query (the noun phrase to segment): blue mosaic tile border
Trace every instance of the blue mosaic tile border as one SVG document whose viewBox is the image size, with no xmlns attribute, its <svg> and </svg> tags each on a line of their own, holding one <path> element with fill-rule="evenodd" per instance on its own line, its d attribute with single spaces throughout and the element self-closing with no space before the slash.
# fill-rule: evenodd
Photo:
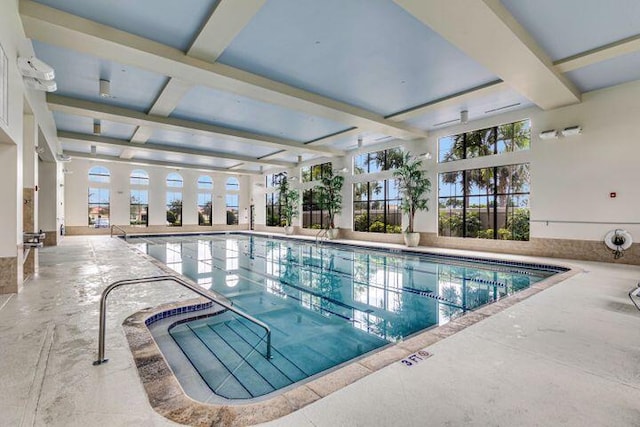
<svg viewBox="0 0 640 427">
<path fill-rule="evenodd" d="M 145 325 L 148 326 L 160 320 L 171 317 L 187 313 L 201 311 L 212 307 L 214 302 L 206 302 L 208 303 L 203 303 L 181 307 L 171 309 L 160 312 L 153 315 L 145 320 Z M 192 317 L 188 320 L 194 320 Z"/>
</svg>

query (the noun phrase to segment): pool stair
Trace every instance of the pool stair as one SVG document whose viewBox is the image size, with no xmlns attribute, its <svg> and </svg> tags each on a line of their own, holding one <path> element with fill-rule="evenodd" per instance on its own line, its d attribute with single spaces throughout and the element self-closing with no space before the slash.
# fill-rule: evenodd
<svg viewBox="0 0 640 427">
<path fill-rule="evenodd" d="M 291 316 L 284 316 L 283 310 L 271 308 L 260 316 L 271 325 L 274 335 L 274 343 L 271 360 L 264 359 L 259 350 L 264 344 L 264 331 L 244 319 L 229 312 L 202 320 L 174 325 L 170 330 L 170 334 L 205 382 L 214 393 L 227 399 L 247 399 L 265 395 L 304 379 L 351 359 L 356 352 L 370 351 L 387 343 L 377 338 L 354 339 L 352 335 L 329 336 L 320 323 L 314 322 L 312 316 L 301 313 L 293 316 L 294 321 L 304 324 L 306 331 L 303 337 L 291 337 L 287 332 L 287 325 L 291 320 Z"/>
</svg>

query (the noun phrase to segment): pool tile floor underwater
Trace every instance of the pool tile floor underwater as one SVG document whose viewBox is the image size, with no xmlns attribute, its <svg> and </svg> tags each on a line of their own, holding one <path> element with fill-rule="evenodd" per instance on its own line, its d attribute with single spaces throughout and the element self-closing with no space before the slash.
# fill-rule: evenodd
<svg viewBox="0 0 640 427">
<path fill-rule="evenodd" d="M 267 424 L 273 426 L 503 425 L 640 426 L 640 313 L 634 309 L 626 294 L 640 280 L 640 267 L 569 261 L 586 270 L 432 345 L 428 335 L 412 345 L 411 339 L 381 353 L 369 362 L 383 365 L 427 346 L 433 356 L 409 368 L 397 361 L 367 376 L 363 365 L 354 365 L 352 377 L 365 377 L 341 389 L 343 379 L 330 375 L 312 391 L 302 388 L 286 395 L 289 402 L 308 406 Z M 107 364 L 97 367 L 90 365 L 96 357 L 98 306 L 101 290 L 115 280 L 163 273 L 153 263 L 129 250 L 117 239 L 98 237 L 66 237 L 59 247 L 40 249 L 40 272 L 18 295 L 0 297 L 0 426 L 153 426 L 176 425 L 153 411 L 141 383 L 120 323 L 129 315 L 145 307 L 193 297 L 188 292 L 166 283 L 118 290 L 111 295 L 107 320 Z M 537 259 L 541 263 L 556 263 L 550 259 Z"/>
</svg>

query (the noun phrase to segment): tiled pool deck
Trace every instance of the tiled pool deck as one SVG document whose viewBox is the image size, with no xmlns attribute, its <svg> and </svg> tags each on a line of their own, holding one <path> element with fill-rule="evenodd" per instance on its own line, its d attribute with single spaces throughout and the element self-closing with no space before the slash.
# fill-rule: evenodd
<svg viewBox="0 0 640 427">
<path fill-rule="evenodd" d="M 488 311 L 465 316 L 445 327 L 411 339 L 345 368 L 349 370 L 369 370 L 352 384 L 333 374 L 301 395 L 288 397 L 285 405 L 297 410 L 268 424 L 285 426 L 490 425 L 640 425 L 640 315 L 625 294 L 640 280 L 640 267 L 510 256 L 505 258 L 575 266 L 578 272 L 566 280 L 541 292 L 547 285 L 536 287 L 484 309 Z M 97 237 L 66 237 L 59 247 L 40 249 L 41 271 L 18 295 L 0 296 L 0 394 L 0 426 L 42 425 L 65 426 L 175 425 L 152 409 L 121 326 L 125 318 L 141 309 L 180 300 L 192 299 L 193 295 L 169 283 L 149 284 L 113 291 L 107 319 L 107 364 L 95 368 L 99 297 L 103 288 L 116 280 L 164 273 L 145 256 L 131 251 L 121 240 Z M 234 410 L 219 411 L 214 417 L 184 413 L 177 419 L 202 421 L 205 425 L 258 422 L 286 412 L 267 404 L 252 417 L 239 418 Z M 398 360 L 424 347 L 434 355 L 409 367 Z M 171 395 L 158 383 L 160 397 Z M 465 254 L 459 251 L 441 251 L 445 253 Z"/>
</svg>

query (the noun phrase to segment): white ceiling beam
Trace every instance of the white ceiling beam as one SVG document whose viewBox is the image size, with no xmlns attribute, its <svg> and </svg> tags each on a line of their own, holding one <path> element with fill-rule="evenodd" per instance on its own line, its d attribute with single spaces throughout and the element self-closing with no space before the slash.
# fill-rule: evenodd
<svg viewBox="0 0 640 427">
<path fill-rule="evenodd" d="M 238 130 L 197 122 L 174 118 L 150 115 L 133 110 L 109 105 L 51 94 L 47 94 L 47 102 L 50 110 L 97 119 L 106 120 L 138 126 L 145 126 L 195 134 L 220 137 L 228 141 L 234 141 L 302 153 L 307 152 L 332 156 L 340 156 L 346 154 L 342 151 L 326 147 L 305 145 L 296 141 Z"/>
<path fill-rule="evenodd" d="M 381 133 L 404 139 L 411 139 L 428 136 L 426 131 L 388 120 L 378 114 L 232 67 L 218 63 L 211 63 L 186 55 L 180 50 L 34 2 L 30 0 L 21 0 L 20 5 L 21 17 L 27 37 L 117 62 L 126 64 L 167 76 L 178 78 L 195 85 L 200 85 L 226 91 L 290 109 L 325 118 L 374 132 Z"/>
<path fill-rule="evenodd" d="M 640 51 L 640 35 L 636 35 L 603 46 L 586 51 L 558 61 L 554 63 L 556 70 L 565 73 L 571 71 L 620 56 Z"/>
<path fill-rule="evenodd" d="M 64 150 L 63 154 L 70 156 L 72 158 L 84 158 L 99 161 L 133 164 L 133 165 L 152 166 L 158 166 L 176 169 L 187 169 L 236 175 L 262 175 L 259 171 L 236 169 L 230 170 L 229 168 L 211 167 L 190 164 L 186 163 L 161 161 L 141 159 L 133 159 L 129 160 L 111 156 L 95 154 Z"/>
<path fill-rule="evenodd" d="M 137 150 L 144 151 L 165 152 L 191 155 L 200 157 L 236 160 L 245 163 L 249 163 L 269 165 L 285 167 L 293 167 L 295 163 L 274 160 L 270 161 L 252 157 L 221 152 L 203 150 L 159 144 L 154 144 L 150 143 L 133 146 L 128 140 L 112 138 L 97 135 L 77 133 L 75 132 L 59 131 L 57 135 L 61 141 L 77 141 L 95 145 L 112 146 L 121 147 L 134 152 L 133 156 Z"/>
<path fill-rule="evenodd" d="M 238 33 L 242 30 L 255 14 L 264 4 L 266 0 L 220 0 L 188 51 L 187 55 L 209 62 L 214 62 Z M 182 98 L 193 85 L 177 78 L 170 78 L 151 108 L 149 114 L 164 116 L 169 116 L 177 106 Z M 130 141 L 138 143 L 145 143 L 150 137 L 153 132 L 145 131 L 138 132 L 139 128 Z"/>
<path fill-rule="evenodd" d="M 405 121 L 431 112 L 450 107 L 456 107 L 473 99 L 494 94 L 504 90 L 509 86 L 503 81 L 499 80 L 445 97 L 415 107 L 386 117 L 387 119 L 397 121 Z"/>
<path fill-rule="evenodd" d="M 512 88 L 543 109 L 551 109 L 579 102 L 581 94 L 576 87 L 555 68 L 550 59 L 536 43 L 533 39 L 498 0 L 429 0 L 393 0 L 399 5 L 473 59 L 495 74 Z"/>
<path fill-rule="evenodd" d="M 213 12 L 207 21 L 203 26 L 195 40 L 189 49 L 187 55 L 211 63 L 215 62 L 227 47 L 240 32 L 250 21 L 261 8 L 265 4 L 266 0 L 220 0 Z"/>
</svg>

